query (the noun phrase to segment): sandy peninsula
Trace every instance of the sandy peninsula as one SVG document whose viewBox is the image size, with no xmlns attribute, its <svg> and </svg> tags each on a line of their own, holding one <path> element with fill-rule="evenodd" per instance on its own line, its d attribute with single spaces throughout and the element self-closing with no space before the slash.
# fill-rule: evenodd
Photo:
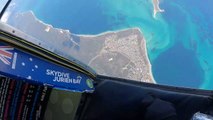
<svg viewBox="0 0 213 120">
<path fill-rule="evenodd" d="M 159 7 L 160 1 L 161 0 L 152 0 L 154 10 L 153 8 L 153 17 L 156 18 L 156 14 L 159 12 L 164 12 L 164 10 Z"/>
<path fill-rule="evenodd" d="M 83 35 L 73 34 L 68 30 L 59 29 L 45 23 L 36 18 L 32 12 L 27 12 L 25 13 L 17 14 L 14 19 L 16 20 L 12 24 L 21 31 L 26 33 L 30 35 L 35 38 L 36 38 L 52 47 L 52 52 L 59 54 L 63 53 L 65 56 L 69 56 L 73 57 L 87 65 L 88 65 L 99 74 L 103 75 L 116 77 L 134 80 L 143 82 L 156 83 L 152 75 L 151 69 L 151 65 L 147 53 L 146 42 L 142 33 L 139 28 L 128 29 L 117 31 L 110 31 L 96 35 Z M 156 6 L 159 4 L 158 0 L 157 0 Z M 23 27 L 28 25 L 32 27 Z"/>
</svg>

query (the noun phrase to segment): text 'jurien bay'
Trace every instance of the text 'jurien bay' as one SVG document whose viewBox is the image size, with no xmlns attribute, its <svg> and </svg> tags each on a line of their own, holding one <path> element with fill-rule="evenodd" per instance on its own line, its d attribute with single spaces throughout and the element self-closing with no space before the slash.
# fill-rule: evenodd
<svg viewBox="0 0 213 120">
<path fill-rule="evenodd" d="M 57 82 L 68 83 L 76 84 L 80 84 L 81 82 L 82 77 L 80 76 L 73 76 L 73 78 L 70 77 L 70 73 L 66 73 L 52 70 L 48 69 L 46 71 L 46 75 L 50 76 L 54 76 L 53 82 Z"/>
</svg>

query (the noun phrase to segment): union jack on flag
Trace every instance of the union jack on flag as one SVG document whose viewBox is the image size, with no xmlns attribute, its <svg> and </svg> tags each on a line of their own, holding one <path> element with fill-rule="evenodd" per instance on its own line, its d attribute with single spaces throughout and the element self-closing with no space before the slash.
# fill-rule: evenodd
<svg viewBox="0 0 213 120">
<path fill-rule="evenodd" d="M 14 50 L 14 48 L 10 46 L 0 46 L 0 62 L 1 60 L 4 64 L 9 65 L 12 63 L 7 59 L 12 59 L 13 53 L 9 50 Z"/>
</svg>

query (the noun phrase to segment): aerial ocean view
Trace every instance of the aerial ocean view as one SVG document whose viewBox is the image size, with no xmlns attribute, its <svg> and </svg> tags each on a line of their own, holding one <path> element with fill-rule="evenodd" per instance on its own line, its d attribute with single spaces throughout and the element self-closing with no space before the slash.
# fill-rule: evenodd
<svg viewBox="0 0 213 120">
<path fill-rule="evenodd" d="M 49 1 L 47 0 L 38 2 L 32 1 L 26 1 L 19 11 L 23 11 L 32 10 L 34 13 L 40 20 L 57 28 L 69 29 L 71 33 L 87 35 L 94 35 L 109 31 L 116 31 L 129 28 L 139 28 L 142 32 L 146 40 L 149 59 L 152 65 L 152 71 L 154 78 L 158 84 L 207 89 L 213 89 L 213 27 L 213 6 L 213 0 L 205 0 L 205 2 L 201 0 L 179 0 L 175 1 L 167 0 L 160 0 L 160 8 L 165 11 L 154 15 L 153 10 L 153 5 L 152 0 L 76 0 L 61 0 L 59 1 L 55 0 Z"/>
</svg>

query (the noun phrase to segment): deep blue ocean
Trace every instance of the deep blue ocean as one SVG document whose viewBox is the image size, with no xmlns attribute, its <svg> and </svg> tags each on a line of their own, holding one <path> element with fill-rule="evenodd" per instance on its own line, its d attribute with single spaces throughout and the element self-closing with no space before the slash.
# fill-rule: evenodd
<svg viewBox="0 0 213 120">
<path fill-rule="evenodd" d="M 152 70 L 154 77 L 158 84 L 163 84 L 175 86 L 209 89 L 213 90 L 213 73 L 212 69 L 213 65 L 213 9 L 213 0 L 178 0 L 174 1 L 168 0 L 161 0 L 160 8 L 165 10 L 165 12 L 157 14 L 156 18 L 153 17 L 153 6 L 151 0 L 75 0 L 63 0 L 29 1 L 25 0 L 24 4 L 20 7 L 19 11 L 23 11 L 32 10 L 39 19 L 58 28 L 69 29 L 72 33 L 81 34 L 97 34 L 108 31 L 125 29 L 128 28 L 136 27 L 140 28 L 144 35 L 147 43 L 148 54 L 152 65 Z"/>
</svg>

